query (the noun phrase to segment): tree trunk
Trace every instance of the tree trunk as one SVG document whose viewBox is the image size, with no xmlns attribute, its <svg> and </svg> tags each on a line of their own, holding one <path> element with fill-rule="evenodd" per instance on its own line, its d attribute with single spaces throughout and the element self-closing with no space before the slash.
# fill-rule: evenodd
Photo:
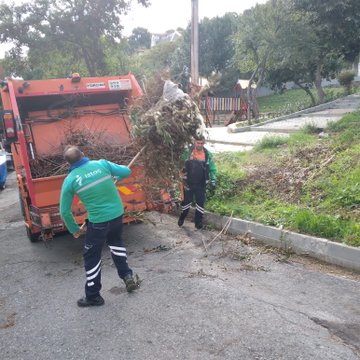
<svg viewBox="0 0 360 360">
<path fill-rule="evenodd" d="M 260 68 L 259 74 L 259 78 L 256 84 L 256 88 L 252 91 L 252 104 L 253 108 L 252 109 L 253 111 L 253 115 L 256 121 L 257 122 L 258 122 L 259 116 L 259 109 L 257 99 L 257 89 L 259 89 L 261 87 L 264 80 L 264 72 L 265 74 L 264 68 Z"/>
<path fill-rule="evenodd" d="M 309 88 L 310 87 L 304 86 L 300 83 L 295 81 L 295 84 L 300 88 L 305 91 L 307 95 L 311 98 L 312 105 L 314 106 L 316 105 L 316 101 L 314 96 Z"/>
<path fill-rule="evenodd" d="M 258 64 L 257 67 L 250 78 L 249 83 L 247 90 L 247 100 L 248 104 L 247 115 L 248 125 L 252 125 L 251 118 L 251 110 L 253 99 L 253 93 L 251 90 L 251 85 L 255 76 L 259 70 L 260 64 Z"/>
<path fill-rule="evenodd" d="M 320 104 L 324 103 L 325 99 L 325 94 L 324 92 L 321 84 L 322 80 L 321 72 L 322 70 L 322 66 L 323 66 L 321 62 L 318 62 L 316 66 L 315 79 L 315 86 L 317 91 L 319 102 Z"/>
<path fill-rule="evenodd" d="M 355 59 L 353 63 L 353 66 L 352 67 L 354 71 L 357 74 L 354 76 L 358 76 L 360 75 L 359 70 L 360 54 L 358 54 Z"/>
<path fill-rule="evenodd" d="M 96 68 L 91 60 L 91 58 L 88 53 L 86 49 L 84 48 L 82 48 L 83 57 L 85 61 L 85 63 L 89 73 L 89 76 L 94 77 L 92 76 L 96 76 Z"/>
</svg>

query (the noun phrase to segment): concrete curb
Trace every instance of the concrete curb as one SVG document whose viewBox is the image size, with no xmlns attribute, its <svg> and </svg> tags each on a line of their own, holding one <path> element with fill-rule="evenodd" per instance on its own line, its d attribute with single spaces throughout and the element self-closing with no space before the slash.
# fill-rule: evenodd
<svg viewBox="0 0 360 360">
<path fill-rule="evenodd" d="M 325 239 L 297 233 L 272 227 L 249 221 L 233 218 L 227 231 L 232 234 L 243 234 L 250 233 L 253 238 L 264 243 L 277 248 L 288 250 L 300 255 L 306 255 L 326 262 L 332 264 L 337 265 L 354 270 L 360 271 L 360 248 L 351 247 L 346 245 L 329 241 Z M 212 213 L 206 212 L 205 223 L 212 224 L 218 229 L 222 229 L 230 217 L 220 216 Z"/>
<path fill-rule="evenodd" d="M 240 142 L 220 140 L 215 140 L 207 139 L 206 141 L 207 143 L 218 144 L 231 145 L 238 146 L 251 147 L 252 147 L 256 144 L 250 143 Z"/>
</svg>

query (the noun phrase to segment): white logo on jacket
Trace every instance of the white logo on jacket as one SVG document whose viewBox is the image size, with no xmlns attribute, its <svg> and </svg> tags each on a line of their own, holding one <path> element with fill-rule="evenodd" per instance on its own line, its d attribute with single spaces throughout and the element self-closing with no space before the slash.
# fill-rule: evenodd
<svg viewBox="0 0 360 360">
<path fill-rule="evenodd" d="M 76 175 L 76 180 L 75 180 L 78 185 L 81 186 L 82 186 L 82 177 L 80 175 Z"/>
<path fill-rule="evenodd" d="M 97 169 L 97 170 L 92 171 L 84 175 L 86 179 L 87 178 L 90 178 L 98 174 L 101 174 L 102 173 L 101 169 Z"/>
</svg>

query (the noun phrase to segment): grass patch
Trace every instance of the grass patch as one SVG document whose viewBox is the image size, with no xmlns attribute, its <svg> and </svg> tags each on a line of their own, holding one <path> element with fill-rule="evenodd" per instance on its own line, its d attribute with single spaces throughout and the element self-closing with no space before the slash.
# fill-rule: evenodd
<svg viewBox="0 0 360 360">
<path fill-rule="evenodd" d="M 282 109 L 286 109 L 286 106 L 291 106 L 288 104 L 293 104 L 293 106 L 297 106 L 300 104 L 305 104 L 309 106 L 311 105 L 311 101 L 308 95 L 303 90 L 299 89 L 295 89 L 291 90 L 286 90 L 282 93 L 275 94 L 258 98 L 259 109 L 261 113 L 265 112 L 276 113 L 280 113 Z"/>
<path fill-rule="evenodd" d="M 254 221 L 273 226 L 281 226 L 286 229 L 321 237 L 355 246 L 360 246 L 360 112 L 345 115 L 339 122 L 330 124 L 329 128 L 324 130 L 330 135 L 325 139 L 318 137 L 317 130 L 310 126 L 292 134 L 288 138 L 272 137 L 264 138 L 254 150 L 244 153 L 224 153 L 215 155 L 218 171 L 218 188 L 215 194 L 209 197 L 207 204 L 209 210 L 222 215 L 230 215 L 232 211 L 235 217 Z"/>
<path fill-rule="evenodd" d="M 299 210 L 296 215 L 294 221 L 294 227 L 300 231 L 306 233 L 326 238 L 335 239 L 343 239 L 343 221 L 340 220 L 328 215 L 319 214 L 309 210 Z"/>
<path fill-rule="evenodd" d="M 320 205 L 324 208 L 334 208 L 334 212 L 345 209 L 346 212 L 352 209 L 356 209 L 360 203 L 360 143 L 346 150 L 339 154 L 337 158 L 324 172 L 323 176 L 313 183 L 321 193 L 324 202 Z M 360 221 L 360 212 L 356 219 Z"/>
<path fill-rule="evenodd" d="M 305 148 L 310 148 L 314 146 L 317 142 L 317 137 L 315 137 L 313 133 L 308 132 L 304 129 L 291 134 L 288 139 L 287 142 L 289 150 L 289 153 L 293 154 L 297 152 L 298 150 L 302 150 Z"/>
<path fill-rule="evenodd" d="M 284 136 L 273 136 L 268 135 L 264 137 L 256 144 L 255 149 L 256 151 L 260 151 L 260 150 L 277 148 L 287 143 L 288 139 Z"/>
<path fill-rule="evenodd" d="M 259 109 L 261 113 L 271 113 L 277 116 L 282 115 L 289 114 L 313 106 L 310 98 L 303 89 L 292 89 L 290 90 L 286 90 L 281 93 L 275 94 L 268 96 L 258 98 Z M 339 87 L 325 87 L 324 90 L 326 96 L 325 101 L 331 101 L 335 99 L 345 95 L 343 88 Z M 316 89 L 312 89 L 312 93 L 316 99 L 317 97 Z"/>
<path fill-rule="evenodd" d="M 346 148 L 358 140 L 360 136 L 360 112 L 358 111 L 353 113 L 347 114 L 340 120 L 337 122 L 331 122 L 328 126 L 329 131 L 332 133 L 338 134 L 337 139 L 337 146 L 342 148 Z"/>
</svg>

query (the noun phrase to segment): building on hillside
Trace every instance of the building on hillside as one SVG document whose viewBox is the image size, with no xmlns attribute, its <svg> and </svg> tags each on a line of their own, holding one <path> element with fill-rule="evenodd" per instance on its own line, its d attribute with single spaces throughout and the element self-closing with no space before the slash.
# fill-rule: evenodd
<svg viewBox="0 0 360 360">
<path fill-rule="evenodd" d="M 182 36 L 181 33 L 175 30 L 176 31 L 169 31 L 163 34 L 152 34 L 151 41 L 151 47 L 153 47 L 161 43 L 166 42 L 170 42 L 174 41 Z"/>
</svg>

